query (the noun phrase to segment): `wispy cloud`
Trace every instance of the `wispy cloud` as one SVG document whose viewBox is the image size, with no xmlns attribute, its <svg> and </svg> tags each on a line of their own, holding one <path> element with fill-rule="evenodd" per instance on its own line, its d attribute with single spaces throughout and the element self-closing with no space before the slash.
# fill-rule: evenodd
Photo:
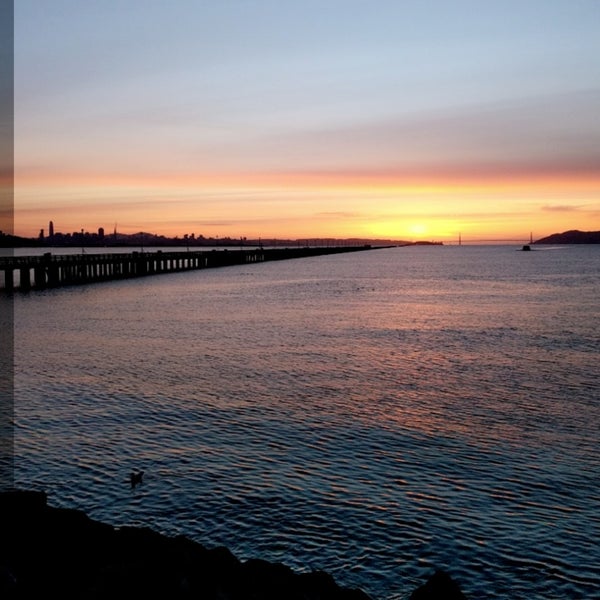
<svg viewBox="0 0 600 600">
<path fill-rule="evenodd" d="M 368 120 L 342 127 L 282 134 L 255 141 L 265 157 L 272 156 L 276 167 L 275 151 L 278 147 L 288 149 L 282 157 L 299 169 L 306 167 L 324 175 L 350 171 L 356 174 L 396 173 L 402 175 L 413 173 L 463 173 L 517 176 L 533 172 L 546 173 L 600 174 L 600 121 L 597 116 L 600 103 L 600 88 L 585 91 L 462 107 Z"/>
<path fill-rule="evenodd" d="M 582 207 L 573 205 L 546 205 L 541 207 L 541 210 L 551 212 L 576 212 L 582 210 Z"/>
</svg>

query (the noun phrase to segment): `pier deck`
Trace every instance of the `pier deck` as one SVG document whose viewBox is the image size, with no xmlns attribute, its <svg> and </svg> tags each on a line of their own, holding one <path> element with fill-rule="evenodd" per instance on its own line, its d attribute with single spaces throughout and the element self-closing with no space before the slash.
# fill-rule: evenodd
<svg viewBox="0 0 600 600">
<path fill-rule="evenodd" d="M 201 269 L 221 267 L 271 261 L 368 250 L 374 248 L 370 245 L 358 246 L 234 249 L 198 251 L 169 251 L 93 254 L 54 255 L 49 252 L 38 256 L 0 257 L 0 269 L 3 275 L 0 287 L 5 293 L 17 289 L 25 291 L 72 285 L 76 285 Z"/>
</svg>

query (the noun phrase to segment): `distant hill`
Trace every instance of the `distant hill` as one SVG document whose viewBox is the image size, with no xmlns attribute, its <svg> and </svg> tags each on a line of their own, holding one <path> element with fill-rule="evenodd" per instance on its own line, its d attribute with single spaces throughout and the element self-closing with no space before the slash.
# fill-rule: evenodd
<svg viewBox="0 0 600 600">
<path fill-rule="evenodd" d="M 561 233 L 556 233 L 538 240 L 533 243 L 537 244 L 600 244 L 600 231 L 588 231 L 571 230 Z"/>
</svg>

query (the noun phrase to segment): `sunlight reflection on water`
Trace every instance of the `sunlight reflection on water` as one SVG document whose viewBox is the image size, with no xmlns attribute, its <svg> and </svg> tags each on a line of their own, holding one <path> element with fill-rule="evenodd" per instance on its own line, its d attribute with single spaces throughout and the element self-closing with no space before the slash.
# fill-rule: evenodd
<svg viewBox="0 0 600 600">
<path fill-rule="evenodd" d="M 167 533 L 183 533 L 207 545 L 226 545 L 241 558 L 257 557 L 281 561 L 299 570 L 326 569 L 343 585 L 358 586 L 380 600 L 404 597 L 436 567 L 447 568 L 471 598 L 546 598 L 591 597 L 600 584 L 597 430 L 600 424 L 598 389 L 600 258 L 599 248 L 565 248 L 562 252 L 516 253 L 512 247 L 404 248 L 194 272 L 17 295 L 14 300 L 16 320 L 17 479 L 48 491 L 52 504 L 79 508 L 106 522 L 150 525 Z M 146 471 L 144 484 L 132 492 L 125 482 L 132 467 Z"/>
</svg>

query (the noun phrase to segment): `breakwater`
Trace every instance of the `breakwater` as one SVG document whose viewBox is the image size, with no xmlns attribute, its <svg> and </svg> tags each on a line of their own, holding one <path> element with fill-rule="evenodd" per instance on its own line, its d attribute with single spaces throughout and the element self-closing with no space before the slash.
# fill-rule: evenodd
<svg viewBox="0 0 600 600">
<path fill-rule="evenodd" d="M 16 289 L 24 291 L 71 285 L 87 284 L 111 280 L 131 278 L 192 270 L 248 264 L 262 262 L 368 250 L 373 249 L 370 245 L 354 246 L 279 248 L 231 249 L 202 251 L 168 251 L 95 254 L 55 255 L 49 252 L 39 256 L 0 257 L 0 270 L 2 274 L 0 285 L 4 291 L 10 292 Z"/>
</svg>

